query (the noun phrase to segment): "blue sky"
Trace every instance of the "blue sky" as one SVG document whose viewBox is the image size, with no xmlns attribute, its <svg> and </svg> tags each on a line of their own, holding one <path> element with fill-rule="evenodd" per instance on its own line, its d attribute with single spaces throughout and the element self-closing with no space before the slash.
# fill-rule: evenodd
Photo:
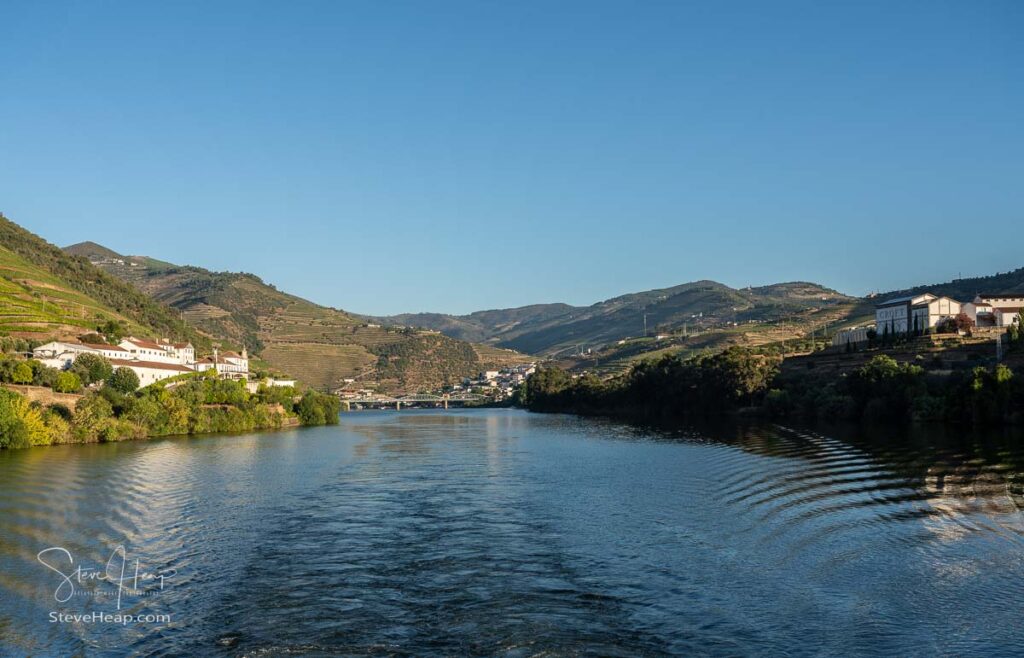
<svg viewBox="0 0 1024 658">
<path fill-rule="evenodd" d="M 120 251 L 223 270 L 243 270 L 320 303 L 371 314 L 424 310 L 458 312 L 552 301 L 590 303 L 623 293 L 707 278 L 738 286 L 799 279 L 816 281 L 856 294 L 1024 267 L 1024 2 L 361 2 L 29 3 L 0 0 L 0 212 L 59 245 L 90 239 Z"/>
</svg>

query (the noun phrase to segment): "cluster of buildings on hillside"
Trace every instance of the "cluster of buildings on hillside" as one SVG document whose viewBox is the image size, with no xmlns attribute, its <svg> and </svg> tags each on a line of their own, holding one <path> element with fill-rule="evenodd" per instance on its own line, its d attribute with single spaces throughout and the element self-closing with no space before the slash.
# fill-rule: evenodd
<svg viewBox="0 0 1024 658">
<path fill-rule="evenodd" d="M 189 343 L 173 343 L 165 339 L 154 341 L 130 337 L 122 340 L 116 345 L 53 341 L 33 349 L 33 357 L 48 366 L 62 370 L 68 369 L 81 354 L 93 354 L 107 358 L 115 369 L 125 367 L 136 373 L 142 386 L 185 373 L 213 370 L 224 378 L 247 380 L 249 375 L 249 361 L 245 348 L 240 354 L 231 351 L 219 352 L 215 351 L 213 356 L 196 359 L 194 346 Z"/>
<path fill-rule="evenodd" d="M 970 302 L 962 303 L 949 297 L 925 293 L 916 295 L 889 299 L 875 305 L 875 326 L 849 329 L 837 333 L 833 338 L 834 346 L 867 341 L 868 332 L 873 331 L 879 335 L 887 334 L 892 335 L 934 332 L 945 323 L 963 314 L 978 328 L 996 328 L 1007 327 L 1014 323 L 1024 308 L 1024 293 L 992 294 L 979 294 Z"/>
<path fill-rule="evenodd" d="M 526 378 L 535 372 L 536 368 L 535 364 L 521 364 L 497 370 L 481 372 L 476 378 L 465 378 L 461 384 L 453 386 L 453 391 L 466 391 L 470 392 L 479 391 L 499 401 L 509 398 L 518 387 L 525 382 Z"/>
</svg>

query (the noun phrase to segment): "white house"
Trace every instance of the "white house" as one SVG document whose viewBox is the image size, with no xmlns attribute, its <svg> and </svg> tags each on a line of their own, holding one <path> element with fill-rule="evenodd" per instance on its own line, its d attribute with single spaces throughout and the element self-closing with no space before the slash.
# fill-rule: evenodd
<svg viewBox="0 0 1024 658">
<path fill-rule="evenodd" d="M 980 301 L 976 297 L 975 301 L 969 302 L 962 305 L 962 312 L 966 315 L 978 326 L 990 326 L 994 325 L 994 317 L 992 313 L 993 310 L 990 304 Z"/>
<path fill-rule="evenodd" d="M 955 317 L 961 312 L 961 303 L 946 296 L 937 296 L 930 293 L 917 295 L 890 299 L 876 305 L 876 329 L 879 334 L 900 334 L 917 331 L 927 332 L 934 329 L 945 320 Z"/>
<path fill-rule="evenodd" d="M 241 354 L 230 351 L 221 353 L 215 352 L 213 357 L 206 357 L 195 363 L 195 369 L 200 372 L 213 369 L 219 375 L 235 379 L 248 379 L 249 368 L 247 352 L 244 347 Z"/>
<path fill-rule="evenodd" d="M 171 355 L 176 358 L 181 365 L 192 365 L 196 362 L 195 355 L 195 349 L 193 345 L 187 342 L 183 343 L 171 343 L 165 339 L 157 343 Z"/>
<path fill-rule="evenodd" d="M 994 294 L 978 294 L 971 304 L 975 310 L 976 324 L 983 326 L 987 325 L 1001 327 L 1012 325 L 1017 315 L 1024 309 L 1024 292 L 1018 293 Z"/>
<path fill-rule="evenodd" d="M 129 337 L 122 340 L 118 345 L 128 351 L 132 358 L 145 361 L 165 363 L 175 363 L 180 364 L 180 360 L 178 356 L 172 353 L 166 348 L 166 344 L 162 344 L 157 342 L 133 337 Z"/>
</svg>

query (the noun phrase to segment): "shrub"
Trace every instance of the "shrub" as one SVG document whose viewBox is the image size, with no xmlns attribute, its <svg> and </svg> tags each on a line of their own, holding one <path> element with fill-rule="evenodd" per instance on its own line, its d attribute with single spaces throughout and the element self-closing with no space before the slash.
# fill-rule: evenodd
<svg viewBox="0 0 1024 658">
<path fill-rule="evenodd" d="M 33 372 L 30 366 L 27 363 L 23 362 L 15 366 L 11 375 L 11 381 L 15 384 L 31 384 L 33 377 Z"/>
<path fill-rule="evenodd" d="M 53 390 L 62 393 L 78 393 L 82 388 L 82 382 L 77 374 L 70 372 L 60 372 L 53 383 Z"/>
<path fill-rule="evenodd" d="M 39 410 L 31 405 L 26 398 L 12 392 L 0 389 L 0 448 L 21 448 L 36 445 L 45 445 L 50 442 L 48 429 Z"/>
</svg>

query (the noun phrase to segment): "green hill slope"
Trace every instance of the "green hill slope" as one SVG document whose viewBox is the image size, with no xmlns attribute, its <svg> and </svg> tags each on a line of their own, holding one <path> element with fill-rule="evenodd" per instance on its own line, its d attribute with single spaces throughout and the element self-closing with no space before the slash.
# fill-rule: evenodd
<svg viewBox="0 0 1024 658">
<path fill-rule="evenodd" d="M 743 289 L 734 289 L 713 281 L 698 281 L 673 287 L 623 295 L 585 307 L 576 307 L 564 304 L 544 304 L 511 309 L 483 311 L 464 316 L 433 314 L 402 315 L 381 319 L 391 323 L 431 328 L 445 333 L 531 353 L 553 355 L 568 351 L 597 347 L 631 337 L 643 336 L 645 325 L 649 334 L 670 333 L 684 329 L 700 331 L 735 323 L 742 324 L 776 322 L 813 310 L 830 311 L 829 315 L 842 315 L 842 310 L 854 303 L 852 298 L 813 283 L 797 282 Z"/>
<path fill-rule="evenodd" d="M 337 309 L 324 307 L 276 289 L 253 274 L 217 272 L 190 266 L 178 266 L 144 257 L 122 256 L 110 250 L 91 248 L 96 264 L 112 275 L 126 281 L 159 302 L 178 310 L 188 323 L 208 333 L 223 336 L 244 345 L 269 364 L 318 388 L 336 388 L 352 378 L 357 386 L 373 386 L 392 391 L 419 391 L 457 382 L 480 371 L 500 364 L 501 358 L 525 362 L 526 356 L 482 350 L 437 332 L 384 327 Z M 80 252 L 81 244 L 69 248 Z"/>
<path fill-rule="evenodd" d="M 53 338 L 70 338 L 93 332 L 101 325 L 111 320 L 123 323 L 126 330 L 139 336 L 160 337 L 191 340 L 198 346 L 209 345 L 209 340 L 185 324 L 174 312 L 149 298 L 131 286 L 105 273 L 83 258 L 70 255 L 0 215 L 0 333 L 38 340 Z"/>
</svg>

